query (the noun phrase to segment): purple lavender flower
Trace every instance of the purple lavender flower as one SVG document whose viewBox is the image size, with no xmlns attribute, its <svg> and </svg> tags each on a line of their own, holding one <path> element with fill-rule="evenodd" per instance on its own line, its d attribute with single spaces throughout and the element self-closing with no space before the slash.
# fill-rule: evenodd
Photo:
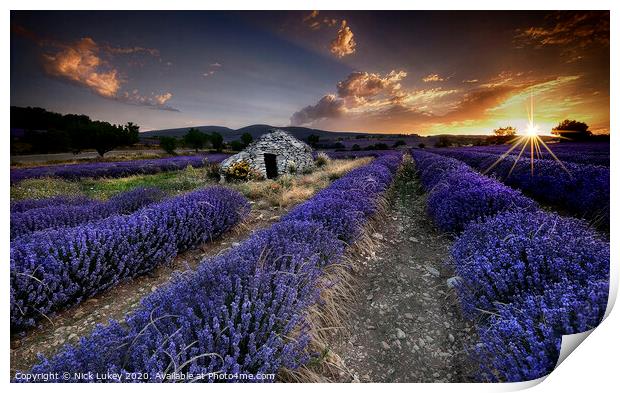
<svg viewBox="0 0 620 393">
<path fill-rule="evenodd" d="M 76 164 L 56 165 L 17 169 L 11 170 L 11 184 L 24 179 L 46 177 L 57 177 L 69 180 L 74 180 L 83 178 L 118 177 L 124 177 L 137 174 L 150 174 L 183 169 L 190 165 L 194 167 L 202 167 L 208 162 L 217 163 L 222 161 L 230 155 L 220 153 L 213 154 L 192 156 L 180 156 L 156 159 L 139 160 L 112 162 L 97 162 Z"/>
<path fill-rule="evenodd" d="M 69 227 L 102 219 L 117 214 L 127 214 L 160 200 L 163 196 L 163 192 L 156 188 L 138 188 L 117 195 L 106 201 L 101 201 L 78 198 L 74 200 L 68 200 L 69 204 L 58 204 L 54 201 L 52 205 L 44 207 L 34 208 L 21 212 L 11 213 L 11 237 L 13 238 L 46 229 L 53 228 Z M 74 202 L 82 199 L 84 203 L 80 205 Z"/>
<path fill-rule="evenodd" d="M 162 264 L 169 263 L 177 253 L 219 236 L 241 220 L 250 209 L 246 199 L 237 192 L 222 187 L 212 187 L 165 200 L 148 206 L 128 215 L 114 215 L 105 219 L 69 228 L 49 229 L 15 239 L 11 244 L 11 325 L 13 330 L 19 330 L 35 324 L 43 316 L 79 302 L 120 282 L 147 272 Z"/>
</svg>

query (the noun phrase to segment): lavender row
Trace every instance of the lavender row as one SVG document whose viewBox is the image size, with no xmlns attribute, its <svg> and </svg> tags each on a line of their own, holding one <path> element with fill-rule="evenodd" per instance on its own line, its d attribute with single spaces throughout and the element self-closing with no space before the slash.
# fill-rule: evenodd
<svg viewBox="0 0 620 393">
<path fill-rule="evenodd" d="M 112 162 L 97 162 L 74 164 L 43 166 L 11 170 L 11 183 L 17 182 L 27 178 L 56 177 L 71 180 L 75 180 L 83 178 L 94 178 L 109 177 L 113 178 L 122 177 L 139 174 L 150 174 L 183 169 L 190 165 L 194 167 L 203 167 L 207 162 L 214 163 L 219 163 L 229 156 L 228 154 L 216 154 L 189 156 L 181 156 L 165 158 Z"/>
<path fill-rule="evenodd" d="M 451 255 L 457 277 L 457 287 L 464 314 L 479 321 L 480 344 L 472 351 L 482 366 L 480 377 L 484 380 L 520 381 L 538 378 L 551 372 L 558 358 L 561 336 L 593 328 L 601 321 L 606 306 L 609 275 L 609 244 L 582 221 L 539 211 L 533 202 L 496 181 L 483 176 L 461 162 L 451 158 L 419 151 L 412 151 L 422 181 L 429 194 L 429 213 L 439 226 L 445 228 L 446 217 L 464 229 L 453 245 Z M 458 206 L 467 214 L 460 212 Z"/>
<path fill-rule="evenodd" d="M 235 191 L 218 187 L 196 191 L 147 206 L 129 215 L 115 215 L 99 221 L 69 228 L 49 229 L 15 239 L 11 244 L 11 328 L 15 331 L 32 326 L 44 316 L 77 303 L 121 282 L 152 270 L 156 267 L 170 262 L 176 254 L 217 237 L 239 222 L 249 212 L 249 204 L 245 198 Z"/>
<path fill-rule="evenodd" d="M 538 159 L 534 160 L 534 171 L 532 175 L 530 160 L 524 158 L 517 160 L 517 157 L 510 155 L 493 166 L 501 156 L 496 154 L 478 153 L 467 150 L 455 150 L 437 150 L 437 153 L 457 159 L 481 171 L 486 171 L 511 187 L 517 188 L 538 201 L 560 207 L 578 217 L 587 218 L 605 228 L 609 227 L 610 179 L 609 168 L 598 166 L 569 163 L 559 163 L 554 160 Z"/>
<path fill-rule="evenodd" d="M 72 203 L 56 205 L 32 209 L 22 212 L 11 213 L 10 222 L 10 230 L 11 238 L 25 235 L 37 231 L 56 228 L 71 227 L 105 218 L 113 215 L 128 214 L 162 199 L 164 195 L 162 191 L 156 188 L 136 188 L 136 189 L 118 194 L 107 201 L 91 200 L 86 199 L 83 204 L 77 205 Z"/>
<path fill-rule="evenodd" d="M 367 157 L 375 157 L 373 158 L 381 157 L 385 155 L 398 154 L 402 154 L 396 150 L 360 150 L 358 151 L 324 151 L 330 158 L 335 159 L 351 159 Z"/>
<path fill-rule="evenodd" d="M 457 274 L 461 279 L 459 293 L 465 314 L 472 316 L 488 315 L 488 319 L 479 324 L 478 330 L 481 344 L 474 353 L 483 367 L 480 377 L 488 381 L 519 381 L 536 379 L 552 372 L 559 356 L 562 335 L 582 332 L 596 327 L 603 318 L 608 299 L 610 258 L 609 244 L 602 239 L 581 220 L 561 217 L 555 214 L 542 212 L 529 213 L 505 212 L 482 223 L 476 223 L 467 228 L 453 245 L 452 256 Z"/>
<path fill-rule="evenodd" d="M 598 165 L 610 167 L 610 147 L 609 143 L 555 143 L 553 144 L 548 144 L 549 148 L 553 151 L 554 155 L 564 162 L 568 162 L 582 164 Z M 505 154 L 510 148 L 505 145 L 479 146 L 468 147 L 467 150 L 480 153 L 501 154 Z M 541 153 L 540 158 L 547 159 L 553 159 L 553 157 L 546 149 L 541 147 Z M 522 148 L 517 148 L 508 153 L 512 155 L 518 155 Z M 527 147 L 525 153 L 529 157 L 529 151 Z"/>
<path fill-rule="evenodd" d="M 66 206 L 72 206 L 88 204 L 94 202 L 94 200 L 84 196 L 58 196 L 42 199 L 25 199 L 11 202 L 10 209 L 10 213 L 22 213 L 34 209 L 53 207 L 65 205 Z"/>
<path fill-rule="evenodd" d="M 421 151 L 413 150 L 412 153 L 416 163 L 422 183 L 428 191 L 428 211 L 438 227 L 446 232 L 459 233 L 470 221 L 481 219 L 509 209 L 520 209 L 530 211 L 536 210 L 536 204 L 518 191 L 504 185 L 490 178 L 481 175 L 460 161 Z"/>
<path fill-rule="evenodd" d="M 178 373 L 206 376 L 198 381 L 207 382 L 216 380 L 216 375 L 241 374 L 246 382 L 265 381 L 253 377 L 265 374 L 276 374 L 283 368 L 296 369 L 317 355 L 308 351 L 309 337 L 308 309 L 319 301 L 321 287 L 331 283 L 322 283 L 323 276 L 331 264 L 340 263 L 347 242 L 355 241 L 360 235 L 364 224 L 377 208 L 381 194 L 388 188 L 401 159 L 396 156 L 386 156 L 346 175 L 321 193 L 294 209 L 282 221 L 256 233 L 224 254 L 203 261 L 195 271 L 184 274 L 171 284 L 161 288 L 145 298 L 138 309 L 127 316 L 124 323 L 112 322 L 108 327 L 98 326 L 92 335 L 81 339 L 77 346 L 67 346 L 51 359 L 44 359 L 30 371 L 40 373 L 86 370 L 96 373 L 115 372 L 121 375 L 120 381 L 135 382 L 130 373 L 138 372 L 147 377 L 137 382 L 165 382 L 167 374 Z M 356 192 L 363 200 L 359 204 L 349 205 L 348 192 Z M 337 207 L 346 208 L 346 214 L 335 211 Z M 331 219 L 337 213 L 339 219 Z"/>
</svg>

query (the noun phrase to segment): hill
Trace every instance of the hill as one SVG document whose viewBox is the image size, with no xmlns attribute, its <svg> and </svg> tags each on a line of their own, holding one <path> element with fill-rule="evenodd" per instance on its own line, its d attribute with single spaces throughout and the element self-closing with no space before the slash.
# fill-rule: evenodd
<svg viewBox="0 0 620 393">
<path fill-rule="evenodd" d="M 255 140 L 272 128 L 278 128 L 287 131 L 299 139 L 306 140 L 309 135 L 318 135 L 321 139 L 330 140 L 337 139 L 338 137 L 349 138 L 359 135 L 366 136 L 377 135 L 388 136 L 384 134 L 377 134 L 357 132 L 335 132 L 303 127 L 295 127 L 291 126 L 283 127 L 278 127 L 262 124 L 255 124 L 234 130 L 226 127 L 214 126 L 203 126 L 193 127 L 207 133 L 214 132 L 219 132 L 223 136 L 225 141 L 237 140 L 245 133 L 249 133 Z M 148 138 L 162 136 L 167 136 L 182 137 L 191 127 L 186 127 L 182 128 L 168 129 L 140 132 L 140 138 Z"/>
</svg>

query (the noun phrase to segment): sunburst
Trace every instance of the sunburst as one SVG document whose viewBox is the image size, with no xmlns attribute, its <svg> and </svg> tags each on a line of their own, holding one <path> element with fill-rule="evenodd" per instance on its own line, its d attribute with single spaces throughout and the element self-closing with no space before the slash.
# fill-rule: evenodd
<svg viewBox="0 0 620 393">
<path fill-rule="evenodd" d="M 529 150 L 530 160 L 530 168 L 531 176 L 534 175 L 535 160 L 542 157 L 543 147 L 570 177 L 571 173 L 540 136 L 541 131 L 534 121 L 534 101 L 533 94 L 531 91 L 529 107 L 527 107 L 528 123 L 523 135 L 518 135 L 508 142 L 513 145 L 504 153 L 487 169 L 483 172 L 486 174 L 499 163 L 510 155 L 516 149 L 520 148 L 519 152 L 510 170 L 506 176 L 509 177 L 526 150 Z"/>
</svg>

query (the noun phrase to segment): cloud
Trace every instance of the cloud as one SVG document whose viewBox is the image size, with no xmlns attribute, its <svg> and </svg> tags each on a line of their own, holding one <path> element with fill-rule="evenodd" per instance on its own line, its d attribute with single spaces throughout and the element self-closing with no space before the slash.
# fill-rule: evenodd
<svg viewBox="0 0 620 393">
<path fill-rule="evenodd" d="M 462 81 L 464 83 L 468 83 L 472 84 L 477 83 L 480 81 L 477 79 L 467 79 Z"/>
<path fill-rule="evenodd" d="M 323 97 L 314 105 L 307 106 L 292 115 L 290 121 L 292 125 L 298 125 L 307 124 L 317 120 L 329 118 L 336 118 L 342 116 L 346 111 L 344 100 L 340 99 L 333 94 L 328 94 Z"/>
<path fill-rule="evenodd" d="M 325 95 L 317 104 L 308 106 L 293 114 L 290 123 L 296 125 L 309 124 L 320 127 L 350 128 L 357 127 L 362 130 L 384 131 L 389 130 L 405 131 L 420 127 L 436 128 L 442 125 L 461 124 L 486 118 L 491 110 L 499 108 L 514 97 L 522 101 L 524 92 L 529 92 L 529 88 L 535 88 L 537 93 L 554 89 L 574 79 L 570 77 L 544 81 L 532 79 L 521 72 L 503 71 L 480 84 L 462 89 L 446 89 L 439 87 L 428 89 L 406 89 L 401 84 L 408 74 L 403 70 L 394 70 L 385 75 L 360 71 L 349 74 L 347 78 L 337 83 L 336 88 L 337 93 Z"/>
<path fill-rule="evenodd" d="M 570 62 L 583 58 L 585 52 L 595 47 L 608 47 L 610 38 L 609 11 L 560 11 L 548 15 L 543 26 L 533 26 L 515 30 L 514 42 L 517 48 L 532 47 L 538 49 L 545 47 L 561 47 L 561 54 Z"/>
<path fill-rule="evenodd" d="M 331 41 L 330 51 L 339 58 L 355 53 L 356 49 L 356 42 L 354 39 L 354 34 L 348 26 L 346 20 L 342 20 L 340 28 L 335 39 Z"/>
<path fill-rule="evenodd" d="M 106 71 L 102 69 L 103 64 L 102 60 L 98 54 L 99 49 L 96 43 L 90 38 L 84 38 L 71 45 L 67 45 L 58 52 L 54 54 L 45 54 L 43 57 L 45 70 L 48 74 L 65 79 L 86 87 L 103 97 L 110 98 L 116 95 L 122 83 L 118 76 L 117 70 L 112 68 Z"/>
<path fill-rule="evenodd" d="M 314 10 L 309 14 L 305 15 L 302 20 L 304 24 L 308 26 L 311 30 L 319 30 L 322 26 L 333 27 L 338 24 L 338 19 L 334 18 L 327 17 L 319 18 L 320 11 Z"/>
<path fill-rule="evenodd" d="M 141 95 L 137 89 L 130 92 L 125 92 L 120 96 L 116 98 L 120 101 L 128 104 L 148 107 L 151 109 L 162 110 L 176 112 L 180 112 L 179 110 L 166 104 L 173 96 L 173 94 L 169 92 L 163 93 L 161 94 Z"/>
<path fill-rule="evenodd" d="M 318 20 L 319 12 L 318 10 L 314 10 L 309 14 L 305 16 L 302 20 L 305 24 L 313 30 L 319 30 L 321 26 L 321 22 Z"/>
<path fill-rule="evenodd" d="M 444 81 L 445 79 L 437 74 L 435 72 L 434 74 L 430 74 L 421 79 L 426 83 L 431 82 L 435 82 Z"/>
<path fill-rule="evenodd" d="M 170 110 L 179 111 L 165 103 L 173 97 L 171 93 L 167 92 L 159 95 L 143 96 L 138 94 L 137 90 L 121 92 L 121 87 L 127 82 L 120 75 L 119 70 L 112 65 L 109 60 L 113 55 L 143 52 L 153 55 L 160 53 L 156 50 L 139 47 L 126 48 L 118 47 L 112 47 L 106 44 L 99 45 L 89 36 L 72 43 L 55 43 L 47 44 L 50 48 L 42 55 L 44 71 L 49 75 L 86 88 L 102 97 L 129 104 L 147 106 L 153 109 Z"/>
<path fill-rule="evenodd" d="M 114 55 L 123 55 L 141 53 L 150 55 L 154 57 L 159 57 L 160 53 L 158 49 L 139 47 L 140 46 L 128 47 L 114 47 L 107 44 L 102 45 L 102 49 L 108 53 Z"/>
<path fill-rule="evenodd" d="M 362 104 L 380 94 L 395 95 L 397 91 L 401 89 L 400 81 L 408 75 L 405 71 L 393 71 L 384 76 L 376 73 L 360 72 L 353 72 L 344 80 L 337 83 L 337 88 L 338 96 L 358 104 Z"/>
<path fill-rule="evenodd" d="M 323 24 L 329 27 L 337 26 L 338 20 L 334 18 L 330 18 L 327 17 L 323 18 Z"/>
<path fill-rule="evenodd" d="M 349 74 L 347 78 L 337 83 L 336 87 L 337 93 L 325 95 L 317 104 L 306 107 L 294 114 L 291 118 L 291 123 L 295 125 L 306 124 L 345 117 L 349 122 L 363 119 L 376 121 L 380 119 L 391 118 L 407 115 L 419 118 L 427 118 L 433 115 L 430 109 L 439 109 L 447 107 L 441 102 L 446 98 L 458 92 L 458 90 L 445 90 L 440 88 L 416 90 L 406 90 L 402 88 L 401 81 L 407 76 L 407 72 L 403 70 L 394 70 L 384 75 L 374 73 L 359 71 Z"/>
<path fill-rule="evenodd" d="M 515 86 L 493 86 L 491 87 L 485 87 L 473 90 L 466 93 L 454 104 L 454 108 L 444 115 L 440 117 L 442 121 L 459 121 L 479 118 L 488 110 L 500 104 L 504 101 L 512 94 L 521 89 Z"/>
</svg>

